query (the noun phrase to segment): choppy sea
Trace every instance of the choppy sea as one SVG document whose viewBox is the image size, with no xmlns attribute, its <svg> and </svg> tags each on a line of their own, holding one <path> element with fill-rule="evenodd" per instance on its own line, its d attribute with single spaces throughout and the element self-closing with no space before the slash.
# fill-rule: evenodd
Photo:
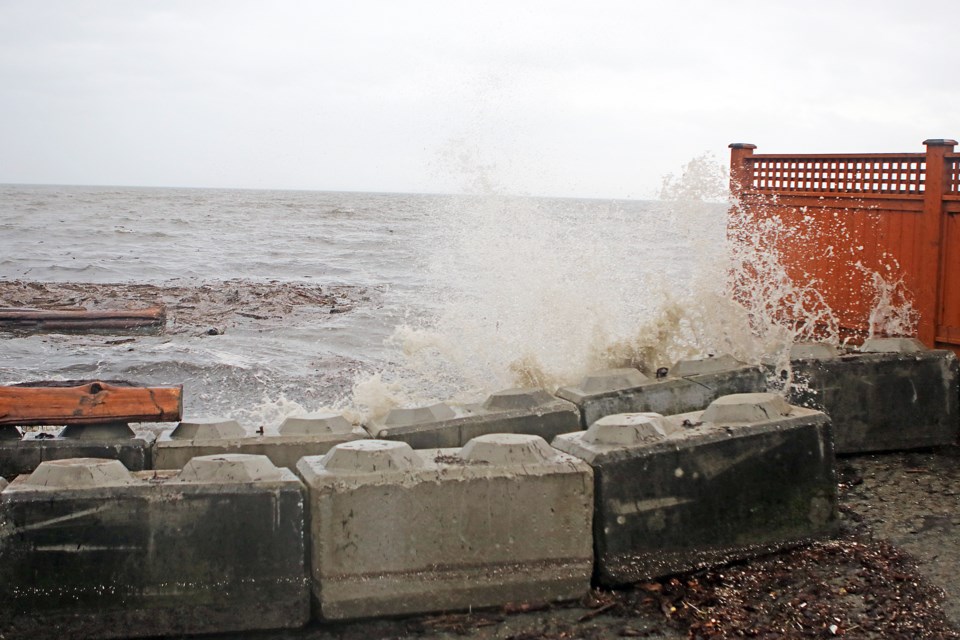
<svg viewBox="0 0 960 640">
<path fill-rule="evenodd" d="M 723 250 L 725 205 L 672 201 L 551 199 L 494 195 L 476 196 L 202 189 L 0 185 L 0 281 L 92 283 L 105 292 L 114 283 L 174 284 L 185 288 L 229 282 L 305 283 L 353 291 L 348 312 L 295 318 L 262 326 L 231 326 L 218 336 L 186 332 L 141 337 L 120 344 L 103 336 L 0 333 L 0 384 L 43 379 L 113 378 L 152 384 L 184 384 L 187 416 L 230 415 L 246 421 L 272 421 L 294 411 L 334 407 L 367 412 L 432 400 L 475 399 L 497 389 L 524 384 L 557 385 L 615 361 L 619 349 L 658 328 L 687 322 L 678 308 L 694 304 L 702 281 L 724 279 L 716 261 Z"/>
</svg>

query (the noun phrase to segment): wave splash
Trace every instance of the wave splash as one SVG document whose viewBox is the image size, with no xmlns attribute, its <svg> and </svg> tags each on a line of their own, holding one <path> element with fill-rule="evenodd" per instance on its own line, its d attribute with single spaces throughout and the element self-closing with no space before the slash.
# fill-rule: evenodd
<svg viewBox="0 0 960 640">
<path fill-rule="evenodd" d="M 684 358 L 728 353 L 747 363 L 772 362 L 788 370 L 790 345 L 813 339 L 839 345 L 842 336 L 834 313 L 818 292 L 818 281 L 787 272 L 780 250 L 788 236 L 801 230 L 786 228 L 774 218 L 751 215 L 730 198 L 726 169 L 707 154 L 689 161 L 678 176 L 665 176 L 658 202 L 611 201 L 601 215 L 585 218 L 581 202 L 511 197 L 497 194 L 485 178 L 486 194 L 459 199 L 433 213 L 437 238 L 427 260 L 433 313 L 398 325 L 388 342 L 396 358 L 380 372 L 359 376 L 348 402 L 368 417 L 379 417 L 395 406 L 414 406 L 436 401 L 472 402 L 494 391 L 513 386 L 555 387 L 577 382 L 587 373 L 604 368 L 630 366 L 650 372 Z M 870 330 L 907 334 L 917 320 L 901 284 L 873 271 L 870 277 L 876 292 Z"/>
</svg>

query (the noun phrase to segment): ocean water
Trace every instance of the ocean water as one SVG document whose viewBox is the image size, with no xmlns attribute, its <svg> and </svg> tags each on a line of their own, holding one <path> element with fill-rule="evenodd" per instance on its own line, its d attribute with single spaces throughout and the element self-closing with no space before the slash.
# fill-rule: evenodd
<svg viewBox="0 0 960 640">
<path fill-rule="evenodd" d="M 94 296 L 117 283 L 148 283 L 189 288 L 234 282 L 318 285 L 348 299 L 345 313 L 292 313 L 278 321 L 229 323 L 221 336 L 191 331 L 137 337 L 131 343 L 94 335 L 0 335 L 0 384 L 43 379 L 118 378 L 149 384 L 184 384 L 187 417 L 229 415 L 250 423 L 275 421 L 294 411 L 336 407 L 360 416 L 433 400 L 475 400 L 497 389 L 520 385 L 554 386 L 575 381 L 589 370 L 624 363 L 651 365 L 685 354 L 743 350 L 741 318 L 724 310 L 727 204 L 680 197 L 657 201 L 617 201 L 511 197 L 191 189 L 33 186 L 0 186 L 0 282 L 89 283 Z"/>
</svg>

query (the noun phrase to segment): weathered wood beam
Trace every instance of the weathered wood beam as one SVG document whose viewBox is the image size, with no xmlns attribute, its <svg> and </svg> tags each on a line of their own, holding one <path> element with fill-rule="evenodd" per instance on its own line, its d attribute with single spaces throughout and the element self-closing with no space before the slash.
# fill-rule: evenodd
<svg viewBox="0 0 960 640">
<path fill-rule="evenodd" d="M 0 387 L 0 425 L 32 426 L 37 425 L 85 425 L 109 422 L 171 422 L 182 418 L 182 385 L 166 387 L 150 387 L 130 386 L 126 383 L 96 381 L 35 382 Z"/>
<path fill-rule="evenodd" d="M 166 321 L 165 306 L 157 306 L 143 309 L 107 310 L 96 311 L 83 309 L 55 310 L 11 308 L 0 308 L 0 330 L 27 332 L 61 331 L 68 332 L 104 332 L 111 333 L 120 332 L 159 333 L 163 331 Z"/>
</svg>

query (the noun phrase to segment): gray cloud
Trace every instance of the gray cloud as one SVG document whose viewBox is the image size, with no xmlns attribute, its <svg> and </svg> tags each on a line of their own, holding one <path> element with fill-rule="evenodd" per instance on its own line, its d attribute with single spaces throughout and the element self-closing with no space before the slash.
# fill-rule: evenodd
<svg viewBox="0 0 960 640">
<path fill-rule="evenodd" d="M 0 182 L 168 185 L 451 192 L 476 182 L 465 167 L 449 162 L 451 145 L 463 145 L 504 189 L 527 193 L 616 197 L 652 195 L 664 174 L 707 150 L 724 162 L 728 141 L 753 141 L 768 151 L 918 151 L 924 138 L 960 135 L 960 125 L 951 110 L 960 94 L 951 76 L 958 62 L 952 29 L 960 12 L 955 2 L 925 2 L 924 12 L 898 2 L 672 2 L 437 2 L 127 2 L 123 1 L 43 2 L 11 0 L 0 5 Z"/>
</svg>

